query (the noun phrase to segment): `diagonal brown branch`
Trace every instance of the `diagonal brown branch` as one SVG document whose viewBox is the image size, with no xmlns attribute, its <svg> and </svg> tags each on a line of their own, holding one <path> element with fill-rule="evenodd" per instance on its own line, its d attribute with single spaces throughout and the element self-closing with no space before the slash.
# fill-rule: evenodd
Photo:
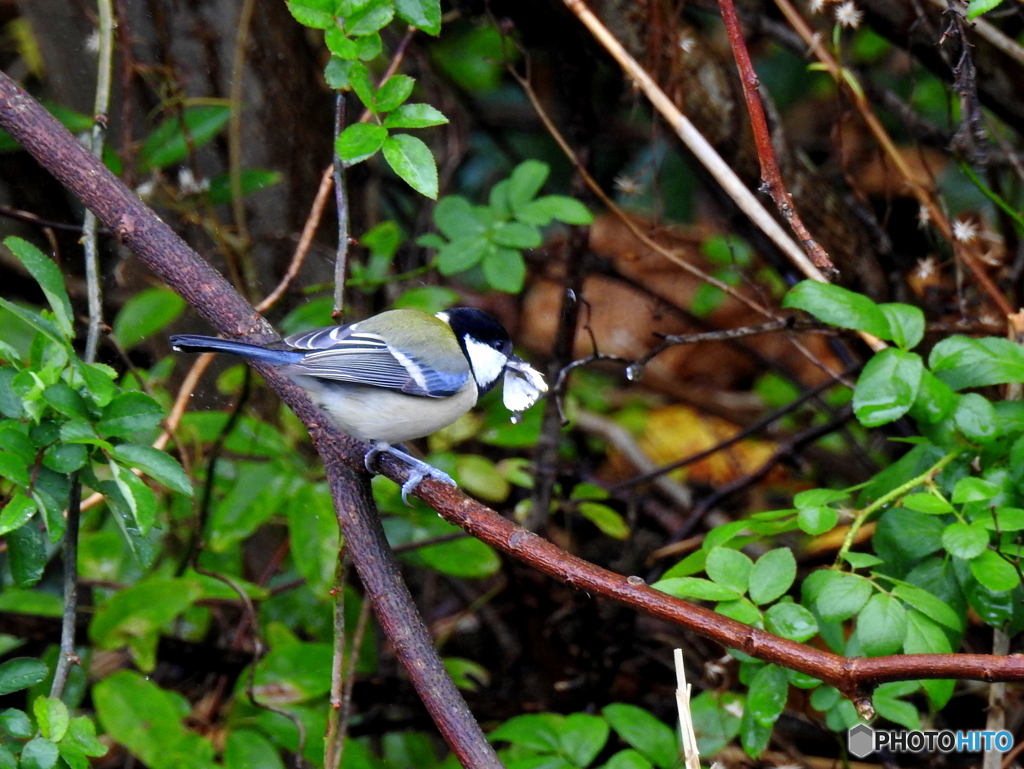
<svg viewBox="0 0 1024 769">
<path fill-rule="evenodd" d="M 371 497 L 366 476 L 361 471 L 366 446 L 323 425 L 320 413 L 306 395 L 272 368 L 257 364 L 256 369 L 304 423 L 323 461 L 346 544 L 384 630 L 435 723 L 463 765 L 496 769 L 501 765 L 440 660 L 389 549 Z M 203 260 L 45 110 L 6 75 L 0 71 L 0 123 L 31 155 L 96 214 L 145 265 L 190 303 L 202 317 L 222 333 L 256 341 L 274 339 L 274 331 L 214 268 Z M 384 463 L 390 477 L 404 479 L 407 469 L 397 462 Z"/>
</svg>

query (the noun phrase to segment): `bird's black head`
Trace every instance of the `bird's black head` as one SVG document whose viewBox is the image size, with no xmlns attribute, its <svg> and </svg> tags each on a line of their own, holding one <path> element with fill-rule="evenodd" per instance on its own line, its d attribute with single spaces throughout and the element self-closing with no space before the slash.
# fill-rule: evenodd
<svg viewBox="0 0 1024 769">
<path fill-rule="evenodd" d="M 449 324 L 470 364 L 479 389 L 485 391 L 493 387 L 503 372 L 512 353 L 512 342 L 508 333 L 498 320 L 486 312 L 472 308 L 461 307 L 448 310 L 437 315 Z"/>
</svg>

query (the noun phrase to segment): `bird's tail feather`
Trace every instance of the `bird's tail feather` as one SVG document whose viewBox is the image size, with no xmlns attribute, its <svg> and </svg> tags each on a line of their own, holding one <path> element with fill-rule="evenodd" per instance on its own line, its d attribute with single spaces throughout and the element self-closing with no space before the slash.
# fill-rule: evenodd
<svg viewBox="0 0 1024 769">
<path fill-rule="evenodd" d="M 171 335 L 170 340 L 173 349 L 180 352 L 194 353 L 207 352 L 228 353 L 277 365 L 282 365 L 296 362 L 303 357 L 303 353 L 295 351 L 269 349 L 251 344 L 201 335 L 186 335 Z"/>
</svg>

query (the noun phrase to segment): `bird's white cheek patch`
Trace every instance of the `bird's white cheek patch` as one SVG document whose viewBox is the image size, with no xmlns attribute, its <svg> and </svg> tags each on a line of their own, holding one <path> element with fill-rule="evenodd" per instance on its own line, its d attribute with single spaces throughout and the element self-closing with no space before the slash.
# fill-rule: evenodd
<svg viewBox="0 0 1024 769">
<path fill-rule="evenodd" d="M 497 380 L 504 370 L 509 359 L 506 355 L 488 345 L 474 339 L 467 334 L 464 338 L 467 353 L 478 384 L 481 388 L 487 388 Z"/>
</svg>

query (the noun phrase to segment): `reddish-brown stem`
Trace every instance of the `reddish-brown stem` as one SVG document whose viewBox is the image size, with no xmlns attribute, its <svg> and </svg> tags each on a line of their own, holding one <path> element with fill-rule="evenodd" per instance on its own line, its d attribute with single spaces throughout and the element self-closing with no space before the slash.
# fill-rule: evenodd
<svg viewBox="0 0 1024 769">
<path fill-rule="evenodd" d="M 794 206 L 792 197 L 784 185 L 777 162 L 759 92 L 759 80 L 752 63 L 742 32 L 733 0 L 719 0 L 719 5 L 737 66 L 750 118 L 755 145 L 760 164 L 762 180 L 780 213 L 786 220 L 802 244 L 813 264 L 832 280 L 839 274 L 831 259 L 822 247 L 809 233 Z"/>
<path fill-rule="evenodd" d="M 466 767 L 498 769 L 502 766 L 446 670 L 406 588 L 387 544 L 362 466 L 367 446 L 323 426 L 321 413 L 301 390 L 269 366 L 258 364 L 254 367 L 306 426 L 325 466 L 345 542 L 379 619 L 414 687 L 459 761 Z M 191 304 L 215 329 L 231 337 L 243 336 L 254 342 L 276 338 L 271 328 L 216 270 L 201 258 L 41 106 L 4 73 L 0 72 L 0 126 L 91 210 L 150 269 Z M 395 478 L 404 479 L 409 469 L 400 466 Z M 427 488 L 437 482 L 426 481 L 419 488 Z"/>
</svg>

